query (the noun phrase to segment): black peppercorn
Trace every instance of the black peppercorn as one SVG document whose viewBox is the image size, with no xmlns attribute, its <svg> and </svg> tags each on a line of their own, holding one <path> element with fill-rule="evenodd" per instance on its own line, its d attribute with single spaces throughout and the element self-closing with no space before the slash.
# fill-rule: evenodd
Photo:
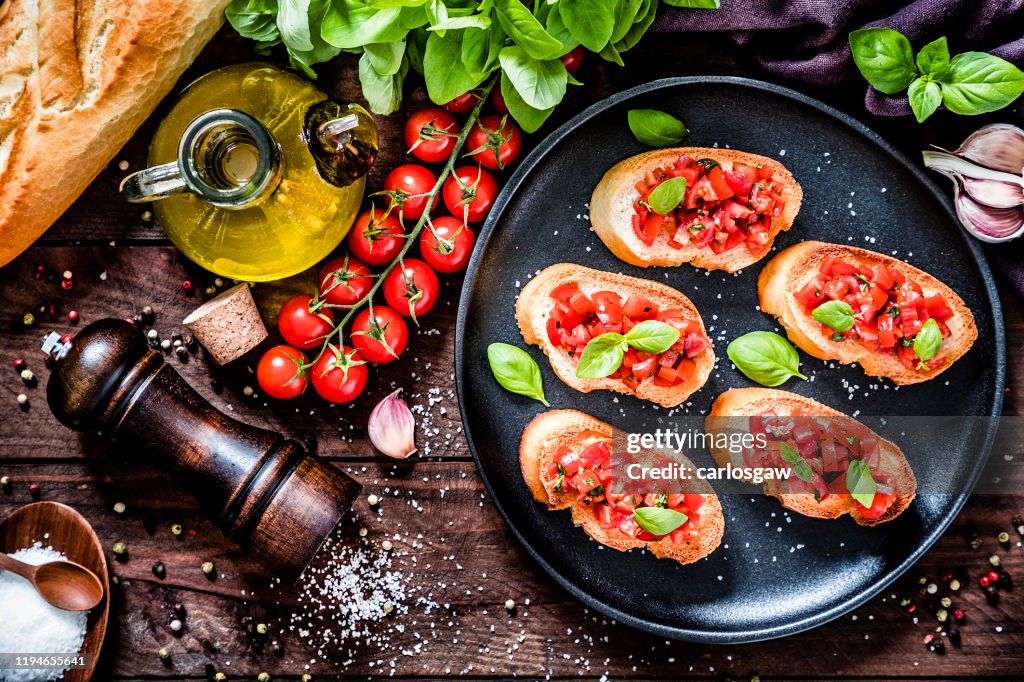
<svg viewBox="0 0 1024 682">
<path fill-rule="evenodd" d="M 958 646 L 961 642 L 961 634 L 959 629 L 955 627 L 948 628 L 947 634 L 948 638 L 952 644 Z"/>
<path fill-rule="evenodd" d="M 312 435 L 308 435 L 303 438 L 303 441 L 307 451 L 311 454 L 316 454 L 318 451 L 318 441 L 316 437 Z"/>
<path fill-rule="evenodd" d="M 189 358 L 189 354 L 186 348 L 180 346 L 175 349 L 175 354 L 180 362 L 187 362 Z"/>
<path fill-rule="evenodd" d="M 1011 576 L 1003 569 L 997 569 L 998 578 L 995 585 L 1000 589 L 1005 590 L 1012 590 L 1013 585 Z"/>
<path fill-rule="evenodd" d="M 197 349 L 197 342 L 195 338 L 190 334 L 186 334 L 183 338 L 183 344 L 187 349 L 191 353 L 195 353 Z"/>
<path fill-rule="evenodd" d="M 941 655 L 945 653 L 945 646 L 941 638 L 936 638 L 929 647 L 930 650 L 936 654 Z"/>
<path fill-rule="evenodd" d="M 212 379 L 210 382 L 210 386 L 214 393 L 218 395 L 222 393 L 223 389 L 223 384 L 217 379 Z"/>
<path fill-rule="evenodd" d="M 999 593 L 997 588 L 993 585 L 989 585 L 983 588 L 986 600 L 990 605 L 996 605 L 999 600 Z"/>
<path fill-rule="evenodd" d="M 158 560 L 153 564 L 152 569 L 153 574 L 159 579 L 163 579 L 166 575 L 166 570 L 164 564 Z"/>
<path fill-rule="evenodd" d="M 156 339 L 149 339 L 147 344 L 150 349 L 155 350 L 160 349 L 160 342 Z"/>
</svg>

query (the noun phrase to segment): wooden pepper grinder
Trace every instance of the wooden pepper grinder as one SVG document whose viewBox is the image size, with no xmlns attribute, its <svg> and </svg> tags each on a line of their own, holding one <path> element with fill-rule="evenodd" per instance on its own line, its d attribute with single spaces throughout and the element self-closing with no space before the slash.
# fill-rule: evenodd
<svg viewBox="0 0 1024 682">
<path fill-rule="evenodd" d="M 55 332 L 44 338 L 43 349 L 53 360 L 47 391 L 48 404 L 60 423 L 79 431 L 96 431 L 140 449 L 141 456 L 157 455 L 193 493 L 203 510 L 222 531 L 283 580 L 294 581 L 350 507 L 361 487 L 356 481 L 279 434 L 240 423 L 214 408 L 187 384 L 158 351 L 150 348 L 142 331 L 124 320 L 105 319 L 86 326 L 71 342 L 63 343 Z"/>
</svg>

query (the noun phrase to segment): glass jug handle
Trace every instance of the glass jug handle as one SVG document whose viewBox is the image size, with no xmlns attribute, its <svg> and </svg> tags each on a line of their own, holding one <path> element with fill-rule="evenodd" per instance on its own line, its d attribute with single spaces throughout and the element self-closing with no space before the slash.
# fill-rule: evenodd
<svg viewBox="0 0 1024 682">
<path fill-rule="evenodd" d="M 354 104 L 342 105 L 332 100 L 326 100 L 312 106 L 307 112 L 304 128 L 305 141 L 324 180 L 336 186 L 346 186 L 364 176 L 372 166 L 379 149 L 378 129 L 371 115 L 363 108 Z"/>
<path fill-rule="evenodd" d="M 175 161 L 142 170 L 125 177 L 121 183 L 119 191 L 126 200 L 132 203 L 145 203 L 162 199 L 174 194 L 189 191 L 180 171 L 179 164 Z"/>
</svg>

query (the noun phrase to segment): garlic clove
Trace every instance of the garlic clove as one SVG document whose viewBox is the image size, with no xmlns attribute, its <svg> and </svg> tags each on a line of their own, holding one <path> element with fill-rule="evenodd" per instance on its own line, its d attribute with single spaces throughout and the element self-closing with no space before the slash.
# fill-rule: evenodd
<svg viewBox="0 0 1024 682">
<path fill-rule="evenodd" d="M 969 136 L 954 154 L 971 160 L 986 167 L 1019 175 L 1024 171 L 1024 130 L 1009 124 L 997 123 L 983 127 Z"/>
<path fill-rule="evenodd" d="M 414 440 L 415 419 L 406 402 L 398 397 L 401 388 L 379 402 L 370 413 L 368 424 L 368 435 L 374 447 L 387 456 L 404 459 L 417 452 Z"/>
<path fill-rule="evenodd" d="M 973 178 L 969 177 L 962 177 L 961 181 L 965 192 L 971 196 L 975 201 L 986 206 L 997 209 L 1018 207 L 1024 204 L 1024 188 L 1021 184 Z"/>
<path fill-rule="evenodd" d="M 979 239 L 991 243 L 998 243 L 1012 240 L 1024 233 L 1024 208 L 1019 206 L 1011 208 L 994 208 L 978 203 L 966 191 L 962 191 L 960 182 L 956 182 L 954 192 L 954 204 L 957 216 L 965 229 Z"/>
</svg>

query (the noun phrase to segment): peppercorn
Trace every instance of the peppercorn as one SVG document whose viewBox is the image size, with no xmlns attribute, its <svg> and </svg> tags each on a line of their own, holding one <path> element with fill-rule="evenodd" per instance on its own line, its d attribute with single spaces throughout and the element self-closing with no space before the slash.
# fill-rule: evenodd
<svg viewBox="0 0 1024 682">
<path fill-rule="evenodd" d="M 300 677 L 300 682 L 312 682 L 313 678 L 310 674 L 303 674 L 301 678 Z"/>
<path fill-rule="evenodd" d="M 367 498 L 367 503 L 371 506 L 376 506 L 379 502 L 378 496 L 374 494 L 370 494 Z"/>
<path fill-rule="evenodd" d="M 257 678 L 257 682 L 270 682 L 271 678 L 270 674 L 265 672 L 260 672 Z"/>
<path fill-rule="evenodd" d="M 1013 526 L 1019 535 L 1024 536 L 1024 518 L 1018 517 L 1020 516 L 1015 516 L 1012 521 Z"/>
<path fill-rule="evenodd" d="M 20 373 L 20 377 L 23 382 L 29 385 L 34 385 L 35 381 L 35 376 L 33 372 L 28 369 L 23 369 Z"/>
<path fill-rule="evenodd" d="M 36 320 L 35 316 L 31 313 L 26 313 L 22 319 L 23 325 L 27 327 L 34 325 Z"/>
<path fill-rule="evenodd" d="M 12 483 L 10 477 L 6 475 L 0 477 L 0 487 L 6 492 L 10 492 L 12 488 Z"/>
<path fill-rule="evenodd" d="M 995 585 L 1000 589 L 1007 590 L 1012 590 L 1012 578 L 1004 569 L 997 570 L 998 578 Z"/>
<path fill-rule="evenodd" d="M 165 661 L 169 660 L 171 655 L 169 650 L 166 648 L 162 648 L 157 652 L 160 658 Z"/>
<path fill-rule="evenodd" d="M 212 379 L 210 382 L 210 387 L 213 392 L 218 395 L 222 393 L 223 389 L 223 385 L 220 381 L 216 379 Z"/>
<path fill-rule="evenodd" d="M 944 608 L 939 608 L 936 613 L 936 618 L 939 623 L 945 623 L 948 618 L 948 611 Z"/>
<path fill-rule="evenodd" d="M 991 566 L 996 567 L 1000 566 L 1001 562 L 999 555 L 994 554 L 989 557 L 989 562 Z"/>
<path fill-rule="evenodd" d="M 180 537 L 183 531 L 182 525 L 176 523 L 171 525 L 171 528 L 170 528 L 172 535 Z"/>
<path fill-rule="evenodd" d="M 193 288 L 192 282 L 189 280 L 184 280 L 182 283 L 182 287 L 186 292 L 190 292 Z"/>
<path fill-rule="evenodd" d="M 386 614 L 390 614 L 395 609 L 395 605 L 392 601 L 388 600 L 383 605 L 383 612 Z"/>
<path fill-rule="evenodd" d="M 25 394 L 18 394 L 16 401 L 19 406 L 24 410 L 27 410 L 29 406 L 29 397 Z"/>
<path fill-rule="evenodd" d="M 141 327 L 145 325 L 145 321 L 141 313 L 137 313 L 128 321 L 135 325 L 137 327 Z"/>
<path fill-rule="evenodd" d="M 366 537 L 368 534 L 368 529 L 364 527 L 361 527 L 358 532 L 359 537 Z"/>
<path fill-rule="evenodd" d="M 215 568 L 213 562 L 207 561 L 202 564 L 201 569 L 203 573 L 209 576 L 214 573 Z"/>
<path fill-rule="evenodd" d="M 118 557 L 122 557 L 127 554 L 127 548 L 126 544 L 122 541 L 118 541 L 113 544 L 112 549 L 113 553 Z"/>
<path fill-rule="evenodd" d="M 169 351 L 171 348 L 171 342 L 169 339 L 165 339 L 160 342 L 160 348 L 165 351 Z"/>
<path fill-rule="evenodd" d="M 984 589 L 986 600 L 990 605 L 996 605 L 999 600 L 999 593 L 997 589 L 994 585 L 990 585 L 986 587 Z"/>
<path fill-rule="evenodd" d="M 173 619 L 169 624 L 169 628 L 174 632 L 180 632 L 183 627 L 183 623 L 178 619 Z"/>
<path fill-rule="evenodd" d="M 193 336 L 188 334 L 183 337 L 183 343 L 184 345 L 190 353 L 195 353 L 197 349 L 197 342 Z"/>
<path fill-rule="evenodd" d="M 990 586 L 990 581 L 987 575 L 984 575 L 979 578 L 979 584 L 982 588 L 986 588 Z"/>
<path fill-rule="evenodd" d="M 213 678 L 214 682 L 226 682 L 228 678 L 227 679 L 227 675 L 222 672 L 217 672 Z"/>
<path fill-rule="evenodd" d="M 13 367 L 16 371 L 20 373 L 20 371 L 26 367 L 26 363 L 24 359 L 18 358 L 12 362 Z"/>
<path fill-rule="evenodd" d="M 962 608 L 958 608 L 954 611 L 953 616 L 955 621 L 962 624 L 966 619 L 966 611 Z"/>
<path fill-rule="evenodd" d="M 316 437 L 312 435 L 308 435 L 303 438 L 303 441 L 307 451 L 312 454 L 316 454 L 318 451 L 318 441 Z"/>
<path fill-rule="evenodd" d="M 166 570 L 164 565 L 161 561 L 157 560 L 152 567 L 152 572 L 157 578 L 162 579 L 166 576 Z"/>
<path fill-rule="evenodd" d="M 975 538 L 970 541 L 970 545 L 972 549 L 976 550 L 980 548 L 982 544 L 982 540 L 979 538 Z"/>
<path fill-rule="evenodd" d="M 934 583 L 929 583 L 926 587 L 926 592 L 929 594 L 934 594 L 938 591 L 938 586 Z"/>
<path fill-rule="evenodd" d="M 60 285 L 62 289 L 66 291 L 70 291 L 74 286 L 73 280 L 67 279 L 62 280 Z"/>
<path fill-rule="evenodd" d="M 389 552 L 392 550 L 393 546 L 391 542 L 387 540 L 385 540 L 382 544 L 382 548 L 385 552 Z"/>
<path fill-rule="evenodd" d="M 951 643 L 958 646 L 961 642 L 961 634 L 959 629 L 955 627 L 950 627 L 947 631 L 947 636 Z"/>
<path fill-rule="evenodd" d="M 154 339 L 154 340 L 158 338 L 159 334 L 156 329 L 150 329 L 147 333 L 147 337 L 150 339 Z"/>
<path fill-rule="evenodd" d="M 995 584 L 999 579 L 999 573 L 995 570 L 990 570 L 987 575 L 990 584 Z"/>
<path fill-rule="evenodd" d="M 248 385 L 247 385 L 243 387 L 243 393 L 246 397 L 250 397 L 254 395 L 254 390 L 252 386 Z"/>
<path fill-rule="evenodd" d="M 930 648 L 931 651 L 939 655 L 945 654 L 945 646 L 941 638 L 936 638 L 933 642 Z"/>
<path fill-rule="evenodd" d="M 175 348 L 175 354 L 179 361 L 184 363 L 188 361 L 189 357 L 189 353 L 184 347 L 180 347 Z"/>
<path fill-rule="evenodd" d="M 77 323 L 79 319 L 79 313 L 75 310 L 70 310 L 67 315 L 69 322 L 73 325 Z"/>
<path fill-rule="evenodd" d="M 264 623 L 260 623 L 256 625 L 256 631 L 258 634 L 265 635 L 268 631 L 268 626 Z"/>
<path fill-rule="evenodd" d="M 33 499 L 38 500 L 41 495 L 41 486 L 36 483 L 31 483 L 28 488 L 30 495 Z"/>
<path fill-rule="evenodd" d="M 950 597 L 943 597 L 940 601 L 940 605 L 944 608 L 948 608 L 952 605 L 952 601 Z"/>
<path fill-rule="evenodd" d="M 950 581 L 949 586 L 952 591 L 957 591 L 960 589 L 961 585 L 960 581 L 955 579 L 954 579 Z"/>
<path fill-rule="evenodd" d="M 148 322 L 152 321 L 155 316 L 153 308 L 148 305 L 143 307 L 141 313 L 143 320 Z"/>
<path fill-rule="evenodd" d="M 511 611 L 515 609 L 516 605 L 514 600 L 510 599 L 506 600 L 505 605 L 506 610 Z"/>
</svg>

